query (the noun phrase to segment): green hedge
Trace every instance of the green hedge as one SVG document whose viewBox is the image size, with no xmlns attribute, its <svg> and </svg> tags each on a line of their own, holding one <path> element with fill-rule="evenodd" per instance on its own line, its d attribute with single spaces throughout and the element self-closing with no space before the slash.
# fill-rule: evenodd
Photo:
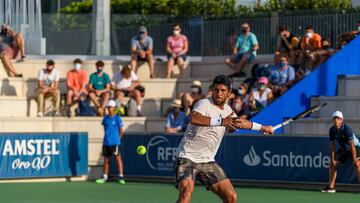
<svg viewBox="0 0 360 203">
<path fill-rule="evenodd" d="M 295 13 L 303 13 L 303 10 L 307 10 L 313 14 L 316 13 L 330 13 L 336 11 L 346 12 L 355 10 L 351 5 L 351 0 L 287 0 L 283 4 L 281 0 L 270 0 L 263 6 L 258 5 L 252 8 L 241 6 L 235 8 L 235 0 L 111 0 L 111 10 L 112 14 L 128 14 L 151 15 L 163 15 L 186 16 L 201 16 L 206 19 L 211 18 L 222 18 L 242 16 L 257 16 L 270 15 L 270 13 L 275 11 L 281 14 L 287 14 L 291 15 Z M 92 10 L 92 0 L 86 0 L 82 2 L 73 2 L 61 10 L 62 13 L 74 14 L 75 13 L 90 13 Z M 359 11 L 358 7 L 356 10 Z"/>
</svg>

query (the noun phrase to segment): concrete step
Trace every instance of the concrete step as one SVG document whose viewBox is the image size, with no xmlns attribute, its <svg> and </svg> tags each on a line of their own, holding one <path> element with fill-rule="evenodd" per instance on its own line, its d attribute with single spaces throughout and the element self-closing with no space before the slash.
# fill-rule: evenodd
<svg viewBox="0 0 360 203">
<path fill-rule="evenodd" d="M 315 97 L 311 99 L 311 105 L 313 105 L 317 104 L 321 102 L 327 102 L 327 105 L 317 112 L 312 115 L 314 117 L 331 119 L 331 116 L 334 111 L 339 110 L 343 112 L 345 118 L 360 118 L 360 96 L 337 96 L 333 97 Z"/>
<path fill-rule="evenodd" d="M 181 80 L 173 79 L 148 79 L 140 82 L 145 88 L 145 98 L 175 98 L 179 93 L 184 92 L 189 92 L 193 81 L 193 79 L 179 79 Z M 35 93 L 37 86 L 37 78 L 31 78 L 24 80 L 21 78 L 0 78 L 1 81 L 0 86 L 0 96 L 26 96 L 31 98 L 35 98 Z M 213 78 L 201 78 L 200 80 L 202 83 L 203 92 L 206 93 L 209 87 L 212 82 Z M 63 77 L 60 81 L 60 89 L 61 93 L 66 93 L 67 89 L 66 85 L 66 81 Z M 242 81 L 242 78 L 234 78 L 234 87 L 239 87 Z"/>
<path fill-rule="evenodd" d="M 359 91 L 360 83 L 360 76 L 343 76 L 338 78 L 338 88 L 337 92 L 338 96 L 360 96 L 360 89 Z"/>
<path fill-rule="evenodd" d="M 230 74 L 234 71 L 224 64 L 225 57 L 204 57 L 203 61 L 186 61 L 184 78 L 211 78 L 219 74 Z M 25 79 L 36 77 L 39 70 L 45 68 L 46 59 L 30 59 L 23 62 L 13 62 L 13 65 L 18 72 L 23 74 Z M 105 67 L 104 71 L 108 73 L 111 77 L 116 72 L 121 69 L 123 65 L 129 65 L 130 61 L 109 60 L 104 58 Z M 66 73 L 73 67 L 72 60 L 66 59 L 57 59 L 55 62 L 55 68 L 59 71 L 62 78 L 66 78 Z M 255 60 L 246 66 L 245 70 L 250 76 L 251 67 L 256 63 L 273 63 L 273 55 L 258 55 Z M 155 75 L 159 78 L 165 78 L 167 62 L 155 62 Z M 147 63 L 138 64 L 138 75 L 141 80 L 145 79 L 149 79 L 149 69 Z M 85 60 L 82 68 L 90 74 L 95 71 L 95 65 L 96 60 Z M 0 73 L 0 77 L 8 77 L 1 64 Z M 177 67 L 174 67 L 174 77 L 177 78 L 179 72 Z"/>
<path fill-rule="evenodd" d="M 304 118 L 306 119 L 301 119 L 292 123 L 288 125 L 284 126 L 284 134 L 295 135 L 301 135 L 305 136 L 318 135 L 328 136 L 329 130 L 329 129 L 333 124 L 331 120 L 331 118 Z M 359 135 L 360 129 L 360 119 L 345 118 L 344 121 L 354 130 L 355 134 Z"/>
<path fill-rule="evenodd" d="M 29 104 L 27 101 L 26 97 L 16 96 L 0 96 L 0 118 L 1 116 L 8 117 L 26 117 L 28 111 L 27 111 Z"/>
</svg>

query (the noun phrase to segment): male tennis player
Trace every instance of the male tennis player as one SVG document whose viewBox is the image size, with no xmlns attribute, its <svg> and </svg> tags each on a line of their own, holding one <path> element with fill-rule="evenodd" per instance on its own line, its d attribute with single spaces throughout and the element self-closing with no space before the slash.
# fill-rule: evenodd
<svg viewBox="0 0 360 203">
<path fill-rule="evenodd" d="M 336 193 L 335 186 L 335 182 L 337 174 L 337 166 L 341 164 L 341 163 L 345 163 L 348 158 L 352 158 L 353 163 L 358 179 L 360 183 L 360 144 L 359 140 L 355 135 L 352 130 L 348 125 L 344 123 L 343 119 L 343 115 L 341 111 L 336 111 L 332 114 L 334 125 L 329 129 L 330 149 L 330 154 L 329 177 L 329 183 L 321 192 Z M 337 141 L 341 148 L 335 153 L 335 141 Z"/>
<path fill-rule="evenodd" d="M 238 129 L 236 128 L 251 129 L 261 131 L 267 134 L 272 134 L 273 130 L 272 126 L 265 126 L 236 117 L 231 108 L 226 102 L 231 93 L 231 81 L 229 77 L 222 75 L 215 77 L 212 85 L 213 87 L 212 97 L 197 101 L 191 114 L 190 123 L 180 144 L 178 153 L 178 157 L 174 165 L 176 183 L 179 193 L 177 203 L 186 203 L 190 202 L 192 193 L 194 189 L 194 181 L 199 180 L 206 188 L 216 194 L 226 203 L 236 202 L 237 196 L 235 191 L 231 183 L 220 166 L 216 163 L 214 159 L 226 130 L 227 129 L 231 131 Z"/>
</svg>

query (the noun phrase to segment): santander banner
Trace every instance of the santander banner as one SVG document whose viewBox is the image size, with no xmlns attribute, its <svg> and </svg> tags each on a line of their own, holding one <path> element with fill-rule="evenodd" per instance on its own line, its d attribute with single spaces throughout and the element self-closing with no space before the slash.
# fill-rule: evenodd
<svg viewBox="0 0 360 203">
<path fill-rule="evenodd" d="M 226 135 L 223 140 L 215 159 L 231 179 L 238 180 L 281 181 L 300 182 L 328 182 L 328 169 L 330 160 L 329 155 L 329 140 L 326 136 L 322 137 L 315 137 L 309 136 L 305 137 L 287 136 L 260 136 L 256 135 L 248 136 L 243 135 L 233 136 Z M 177 152 L 177 148 L 183 135 L 149 134 L 124 135 L 122 150 L 125 170 L 127 175 L 134 176 L 159 177 L 169 177 L 173 178 L 174 174 L 173 169 L 173 165 Z M 350 158 L 345 164 L 340 166 L 337 181 L 343 183 L 357 183 L 356 175 Z M 135 149 L 139 145 L 147 146 L 147 154 L 143 156 L 138 156 Z"/>
<path fill-rule="evenodd" d="M 55 133 L 53 134 L 0 134 L 0 162 L 1 166 L 0 171 L 0 178 L 4 179 L 13 178 L 51 177 L 58 176 L 78 176 L 87 174 L 88 166 L 87 148 L 88 144 L 88 138 L 86 133 Z"/>
</svg>

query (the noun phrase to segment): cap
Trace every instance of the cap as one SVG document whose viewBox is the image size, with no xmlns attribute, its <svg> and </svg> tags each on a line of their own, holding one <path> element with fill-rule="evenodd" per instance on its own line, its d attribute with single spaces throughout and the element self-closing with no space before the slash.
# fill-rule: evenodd
<svg viewBox="0 0 360 203">
<path fill-rule="evenodd" d="M 109 100 L 106 105 L 108 107 L 116 107 L 116 102 L 113 100 Z"/>
<path fill-rule="evenodd" d="M 139 33 L 142 32 L 147 32 L 147 30 L 145 26 L 140 26 L 139 29 Z"/>
<path fill-rule="evenodd" d="M 338 111 L 333 112 L 332 117 L 337 117 L 343 119 L 343 113 L 342 112 L 337 110 Z"/>
<path fill-rule="evenodd" d="M 192 84 L 192 86 L 197 86 L 201 87 L 201 81 L 197 80 L 194 80 Z"/>
<path fill-rule="evenodd" d="M 171 104 L 172 107 L 176 107 L 181 108 L 182 107 L 182 103 L 180 99 L 174 99 L 172 103 Z"/>
<path fill-rule="evenodd" d="M 258 83 L 262 83 L 267 84 L 268 82 L 268 78 L 266 77 L 261 77 L 258 79 Z"/>
</svg>

